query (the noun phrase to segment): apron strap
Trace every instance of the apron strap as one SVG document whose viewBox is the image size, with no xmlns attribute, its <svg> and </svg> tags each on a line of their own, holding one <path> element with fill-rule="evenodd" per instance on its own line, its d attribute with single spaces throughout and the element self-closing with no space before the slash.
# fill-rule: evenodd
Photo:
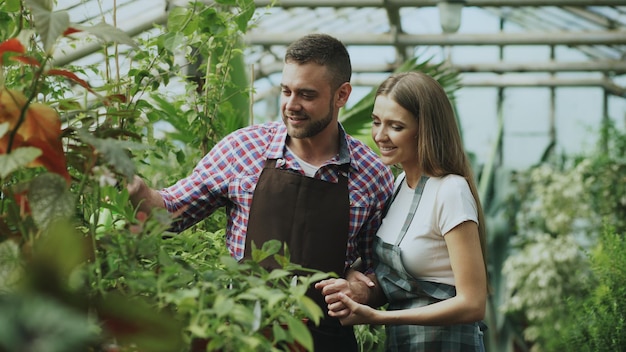
<svg viewBox="0 0 626 352">
<path fill-rule="evenodd" d="M 401 229 L 397 239 L 396 240 L 395 245 L 398 246 L 401 242 L 405 236 L 411 223 L 412 223 L 414 217 L 422 195 L 428 176 L 422 175 L 414 191 L 413 199 L 406 218 Z M 406 183 L 406 177 L 404 181 Z M 398 189 L 402 188 L 400 186 Z"/>
</svg>

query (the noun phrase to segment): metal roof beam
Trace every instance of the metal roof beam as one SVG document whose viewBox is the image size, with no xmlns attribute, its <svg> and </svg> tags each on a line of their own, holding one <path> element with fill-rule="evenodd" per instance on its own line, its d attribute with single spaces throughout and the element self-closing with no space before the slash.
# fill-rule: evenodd
<svg viewBox="0 0 626 352">
<path fill-rule="evenodd" d="M 492 78 L 475 78 L 463 76 L 460 83 L 460 87 L 489 88 L 517 88 L 527 87 L 531 88 L 552 87 L 576 87 L 580 88 L 599 87 L 613 95 L 621 97 L 626 97 L 626 88 L 617 85 L 609 79 L 601 78 L 558 78 L 550 77 L 546 78 L 530 77 L 511 77 L 503 76 Z M 381 82 L 375 78 L 367 77 L 362 77 L 357 75 L 352 79 L 352 84 L 362 86 L 378 86 Z"/>
<path fill-rule="evenodd" d="M 616 74 L 626 74 L 626 62 L 615 60 L 603 60 L 601 61 L 569 62 L 559 62 L 555 61 L 526 63 L 514 62 L 475 63 L 463 64 L 451 63 L 450 65 L 453 70 L 465 73 L 522 73 L 545 72 L 549 73 L 570 72 L 600 72 Z M 381 64 L 353 65 L 353 72 L 358 73 L 388 73 L 392 72 L 397 68 L 396 64 L 385 63 L 387 64 Z M 280 73 L 283 67 L 282 62 L 277 62 L 270 64 L 259 64 L 255 65 L 255 78 L 266 77 L 273 74 Z"/>
<path fill-rule="evenodd" d="M 522 72 L 547 72 L 551 73 L 566 72 L 604 72 L 618 74 L 622 74 L 626 73 L 626 62 L 615 60 L 605 60 L 601 61 L 571 62 L 558 62 L 554 61 L 548 62 L 526 62 L 522 63 L 508 62 L 485 63 L 467 64 L 452 64 L 453 68 L 459 71 L 468 73 L 475 72 L 503 73 Z"/>
<path fill-rule="evenodd" d="M 564 31 L 525 33 L 507 33 L 503 32 L 490 34 L 465 34 L 461 33 L 447 34 L 414 34 L 398 33 L 394 35 L 390 34 L 369 34 L 365 36 L 361 34 L 336 34 L 328 33 L 338 38 L 347 45 L 393 45 L 397 43 L 402 45 L 417 46 L 437 46 L 460 45 L 476 46 L 487 45 L 567 45 L 571 46 L 584 45 L 626 45 L 626 31 L 614 30 L 612 31 Z M 277 34 L 269 33 L 255 34 L 247 33 L 244 40 L 251 45 L 287 45 L 300 37 L 300 33 Z"/>
<path fill-rule="evenodd" d="M 273 6 L 282 8 L 299 7 L 382 7 L 386 6 L 405 7 L 414 7 L 437 6 L 438 0 L 345 0 L 341 1 L 333 0 L 280 0 Z M 466 6 L 487 7 L 524 7 L 529 6 L 533 7 L 542 6 L 555 6 L 559 7 L 568 6 L 626 6 L 624 0 L 466 0 Z M 255 0 L 254 2 L 257 7 L 269 6 L 273 4 L 274 0 Z"/>
<path fill-rule="evenodd" d="M 535 78 L 521 79 L 518 77 L 501 77 L 490 79 L 473 79 L 466 77 L 461 78 L 461 87 L 494 87 L 503 88 L 526 87 L 576 87 L 580 88 L 597 87 L 603 88 L 607 93 L 621 97 L 626 97 L 626 88 L 619 86 L 609 79 L 603 78 L 574 78 L 570 79 L 566 78 Z"/>
</svg>

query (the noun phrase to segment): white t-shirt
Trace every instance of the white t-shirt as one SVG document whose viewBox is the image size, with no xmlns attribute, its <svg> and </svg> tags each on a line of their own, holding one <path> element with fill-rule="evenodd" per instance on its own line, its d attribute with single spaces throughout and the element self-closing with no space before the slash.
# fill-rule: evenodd
<svg viewBox="0 0 626 352">
<path fill-rule="evenodd" d="M 403 263 L 407 272 L 417 278 L 451 285 L 455 285 L 448 252 L 444 237 L 451 229 L 468 220 L 478 223 L 477 208 L 466 179 L 458 175 L 448 175 L 444 177 L 431 177 L 427 181 L 415 215 L 400 246 L 402 253 Z M 390 207 L 376 235 L 388 243 L 395 243 L 408 213 L 413 198 L 414 190 L 407 186 L 403 173 L 397 179 L 395 187 L 401 187 Z"/>
</svg>

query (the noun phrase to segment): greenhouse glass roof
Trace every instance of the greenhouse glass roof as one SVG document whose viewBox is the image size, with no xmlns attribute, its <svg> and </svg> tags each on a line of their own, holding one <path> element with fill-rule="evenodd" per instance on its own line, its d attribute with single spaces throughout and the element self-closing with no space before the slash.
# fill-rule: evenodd
<svg viewBox="0 0 626 352">
<path fill-rule="evenodd" d="M 560 148 L 567 151 L 594 142 L 578 140 L 578 136 L 608 117 L 623 120 L 626 113 L 626 1 L 610 0 L 464 0 L 460 27 L 455 33 L 444 32 L 440 23 L 439 0 L 285 0 L 281 1 L 255 0 L 256 12 L 254 23 L 245 36 L 247 62 L 253 65 L 257 91 L 256 100 L 275 99 L 277 82 L 274 77 L 280 73 L 284 48 L 295 39 L 310 32 L 323 32 L 336 36 L 348 46 L 353 59 L 353 82 L 357 96 L 359 87 L 369 90 L 400 64 L 413 57 L 421 57 L 446 62 L 461 73 L 461 88 L 458 93 L 457 108 L 468 147 L 481 158 L 487 158 L 494 143 L 503 143 L 505 158 L 514 167 L 535 163 L 545 147 L 557 137 Z M 185 6 L 187 2 L 182 0 L 58 0 L 57 9 L 68 10 L 72 22 L 96 23 L 103 20 L 120 28 L 135 36 L 145 35 L 153 30 L 155 24 L 164 24 L 168 11 L 176 6 Z M 56 63 L 62 65 L 84 60 L 102 60 L 96 43 L 58 51 L 55 57 Z M 530 148 L 521 156 L 516 154 L 518 144 L 539 146 Z M 504 123 L 508 126 L 502 131 L 495 127 Z M 563 133 L 573 134 L 577 137 L 562 138 Z M 504 108 L 505 121 L 499 121 Z"/>
</svg>

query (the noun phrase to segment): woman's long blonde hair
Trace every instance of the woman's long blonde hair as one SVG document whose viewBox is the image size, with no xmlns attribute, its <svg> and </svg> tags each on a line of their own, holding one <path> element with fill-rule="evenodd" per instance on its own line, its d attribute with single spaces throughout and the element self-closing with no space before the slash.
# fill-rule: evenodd
<svg viewBox="0 0 626 352">
<path fill-rule="evenodd" d="M 465 152 L 456 118 L 450 101 L 444 89 L 435 79 L 421 72 L 404 72 L 392 75 L 383 82 L 377 90 L 376 96 L 382 95 L 390 98 L 412 114 L 416 119 L 418 124 L 417 145 L 417 153 L 420 170 L 426 174 L 436 177 L 441 177 L 450 174 L 460 175 L 466 179 L 476 203 L 478 212 L 478 228 L 485 267 L 487 271 L 486 250 L 486 229 L 484 216 L 470 162 Z"/>
</svg>

